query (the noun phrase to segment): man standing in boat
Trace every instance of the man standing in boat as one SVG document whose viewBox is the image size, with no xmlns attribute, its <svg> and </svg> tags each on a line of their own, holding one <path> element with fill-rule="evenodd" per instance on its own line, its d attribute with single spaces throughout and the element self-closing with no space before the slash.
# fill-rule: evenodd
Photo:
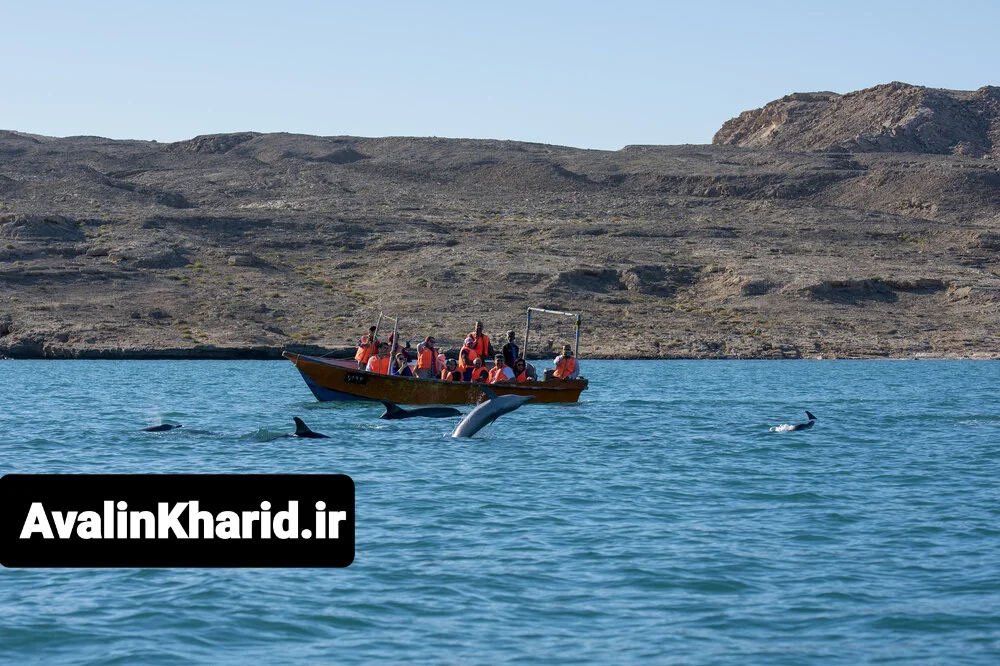
<svg viewBox="0 0 1000 666">
<path fill-rule="evenodd" d="M 417 346 L 417 357 L 416 372 L 418 377 L 426 379 L 438 377 L 442 369 L 439 365 L 438 360 L 438 352 L 435 346 L 435 338 L 432 336 L 427 336 L 424 341 Z"/>
<path fill-rule="evenodd" d="M 476 321 L 474 331 L 470 333 L 468 337 L 472 339 L 472 345 L 469 347 L 474 350 L 479 357 L 487 360 L 493 356 L 493 349 L 489 337 L 483 333 L 483 321 Z"/>
<path fill-rule="evenodd" d="M 507 333 L 507 342 L 502 348 L 501 353 L 503 354 L 504 360 L 507 366 L 513 367 L 520 354 L 520 348 L 515 342 L 516 334 L 514 330 L 509 330 Z"/>
<path fill-rule="evenodd" d="M 371 326 L 368 333 L 360 338 L 357 347 L 355 358 L 358 364 L 358 369 L 365 369 L 370 358 L 377 353 L 379 344 L 376 334 L 376 326 Z"/>
</svg>

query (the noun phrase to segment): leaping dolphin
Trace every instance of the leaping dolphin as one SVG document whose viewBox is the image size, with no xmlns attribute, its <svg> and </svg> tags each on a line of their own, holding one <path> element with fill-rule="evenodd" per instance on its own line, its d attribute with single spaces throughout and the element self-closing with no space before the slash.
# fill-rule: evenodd
<svg viewBox="0 0 1000 666">
<path fill-rule="evenodd" d="M 455 438 L 464 437 L 470 437 L 502 415 L 514 411 L 524 404 L 534 399 L 534 396 L 507 395 L 499 396 L 485 386 L 479 386 L 480 390 L 488 397 L 487 401 L 482 403 L 466 416 L 453 432 L 451 436 Z"/>
<path fill-rule="evenodd" d="M 178 425 L 168 424 L 159 424 L 161 425 L 150 426 L 142 429 L 142 431 L 147 432 L 159 432 L 168 431 L 173 429 L 177 429 L 183 427 L 179 423 Z"/>
<path fill-rule="evenodd" d="M 386 410 L 379 418 L 388 420 L 403 419 L 414 417 L 442 418 L 458 416 L 462 414 L 459 410 L 449 407 L 429 407 L 407 410 L 402 408 L 390 401 L 384 400 L 379 401 L 385 406 Z"/>
<path fill-rule="evenodd" d="M 296 429 L 294 433 L 287 435 L 291 437 L 310 438 L 329 438 L 329 436 L 321 433 L 314 432 L 298 417 L 293 417 L 293 420 L 296 426 Z"/>
<path fill-rule="evenodd" d="M 815 425 L 816 417 L 806 409 L 805 413 L 807 414 L 809 420 L 805 423 L 797 424 L 790 427 L 789 431 L 796 431 L 808 429 Z"/>
</svg>

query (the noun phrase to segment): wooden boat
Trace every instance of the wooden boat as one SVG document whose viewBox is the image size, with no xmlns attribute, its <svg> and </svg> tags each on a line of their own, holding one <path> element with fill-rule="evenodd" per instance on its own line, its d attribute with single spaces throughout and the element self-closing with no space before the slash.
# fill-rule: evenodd
<svg viewBox="0 0 1000 666">
<path fill-rule="evenodd" d="M 323 401 L 385 400 L 405 405 L 474 404 L 484 399 L 477 383 L 461 382 L 377 374 L 358 369 L 354 359 L 334 359 L 305 355 L 285 351 L 281 354 L 294 364 L 317 399 Z M 553 378 L 543 381 L 488 384 L 489 388 L 498 395 L 514 395 L 535 396 L 531 404 L 578 402 L 581 392 L 589 386 L 587 378 L 580 378 L 564 380 Z M 530 336 L 532 311 L 572 317 L 576 319 L 576 355 L 578 356 L 582 316 L 578 313 L 569 313 L 528 307 L 524 343 L 525 350 Z M 396 320 L 380 314 L 375 326 L 376 332 L 383 318 L 393 321 L 393 336 L 396 336 Z"/>
<path fill-rule="evenodd" d="M 286 351 L 282 355 L 294 364 L 317 399 L 323 401 L 387 400 L 402 405 L 472 404 L 480 401 L 483 396 L 476 383 L 384 375 L 358 370 L 356 362 L 351 359 L 332 359 L 298 354 Z M 496 395 L 530 395 L 535 397 L 534 403 L 565 403 L 578 401 L 581 392 L 587 388 L 589 380 L 581 378 L 570 380 L 554 380 L 513 384 L 501 383 L 487 385 Z"/>
</svg>

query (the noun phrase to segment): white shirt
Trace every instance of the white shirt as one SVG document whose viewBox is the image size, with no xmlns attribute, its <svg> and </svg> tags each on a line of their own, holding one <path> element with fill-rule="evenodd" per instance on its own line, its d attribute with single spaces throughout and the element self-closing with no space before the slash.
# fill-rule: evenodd
<svg viewBox="0 0 1000 666">
<path fill-rule="evenodd" d="M 509 380 L 514 378 L 513 370 L 508 366 L 504 365 L 500 370 L 500 374 L 502 374 L 504 378 L 495 378 L 494 383 L 500 381 Z"/>
</svg>

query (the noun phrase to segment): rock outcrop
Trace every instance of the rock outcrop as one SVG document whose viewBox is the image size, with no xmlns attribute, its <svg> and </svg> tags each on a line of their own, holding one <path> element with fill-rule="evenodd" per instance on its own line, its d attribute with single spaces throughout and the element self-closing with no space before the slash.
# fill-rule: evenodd
<svg viewBox="0 0 1000 666">
<path fill-rule="evenodd" d="M 936 89 L 895 82 L 841 95 L 831 92 L 794 93 L 726 122 L 713 139 L 713 144 L 789 151 L 907 152 L 1000 158 L 1000 87 L 987 86 L 971 92 Z"/>
</svg>

